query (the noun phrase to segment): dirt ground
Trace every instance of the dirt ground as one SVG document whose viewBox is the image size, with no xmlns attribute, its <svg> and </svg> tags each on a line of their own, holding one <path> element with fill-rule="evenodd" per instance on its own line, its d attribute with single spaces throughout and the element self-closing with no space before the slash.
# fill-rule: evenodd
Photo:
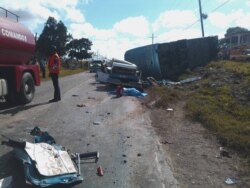
<svg viewBox="0 0 250 188">
<path fill-rule="evenodd" d="M 184 109 L 185 101 L 180 101 L 171 106 L 172 109 L 162 109 L 150 108 L 152 124 L 160 138 L 160 141 L 163 147 L 170 156 L 173 166 L 174 177 L 178 180 L 181 188 L 200 188 L 238 187 L 250 187 L 249 177 L 239 175 L 241 172 L 242 163 L 241 159 L 231 151 L 228 151 L 229 157 L 220 155 L 220 145 L 216 138 L 199 123 L 192 122 L 186 118 Z M 229 185 L 225 182 L 228 178 L 234 178 L 237 182 L 235 184 Z"/>
</svg>

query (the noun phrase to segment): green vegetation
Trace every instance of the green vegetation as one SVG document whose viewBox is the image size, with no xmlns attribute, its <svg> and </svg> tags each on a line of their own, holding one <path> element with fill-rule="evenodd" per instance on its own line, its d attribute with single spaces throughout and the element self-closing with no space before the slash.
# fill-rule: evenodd
<svg viewBox="0 0 250 188">
<path fill-rule="evenodd" d="M 178 100 L 179 100 L 182 95 L 183 94 L 179 91 L 174 89 L 175 88 L 159 87 L 152 87 L 146 92 L 150 93 L 151 97 L 151 98 L 155 99 L 155 103 L 154 106 L 158 108 L 165 108 L 172 104 Z"/>
<path fill-rule="evenodd" d="M 70 69 L 62 68 L 60 73 L 60 77 L 68 76 L 70 75 L 77 74 L 83 72 L 87 70 L 87 68 L 83 67 L 85 68 Z M 50 78 L 48 73 L 48 69 L 46 67 L 46 78 L 42 78 L 42 74 L 40 72 L 40 77 L 42 81 L 49 80 Z"/>
<path fill-rule="evenodd" d="M 202 76 L 202 80 L 184 85 L 165 87 L 153 87 L 148 90 L 151 97 L 155 100 L 154 107 L 164 108 L 168 107 L 170 103 L 174 103 L 178 101 L 185 101 L 186 103 L 185 109 L 187 117 L 195 121 L 198 121 L 202 124 L 215 135 L 216 135 L 222 145 L 233 149 L 243 156 L 245 156 L 250 161 L 250 63 L 245 63 L 226 61 L 220 61 L 216 62 L 212 62 L 203 69 L 198 72 L 192 73 L 194 72 L 189 71 L 182 75 L 181 78 L 193 77 L 198 75 Z"/>
<path fill-rule="evenodd" d="M 192 94 L 187 103 L 186 108 L 188 117 L 200 122 L 218 137 L 222 144 L 233 149 L 246 156 L 250 157 L 250 105 L 249 101 L 250 93 L 250 64 L 246 63 L 223 61 L 220 62 L 215 62 L 210 64 L 207 68 L 208 73 L 204 80 L 202 80 L 200 87 Z"/>
</svg>

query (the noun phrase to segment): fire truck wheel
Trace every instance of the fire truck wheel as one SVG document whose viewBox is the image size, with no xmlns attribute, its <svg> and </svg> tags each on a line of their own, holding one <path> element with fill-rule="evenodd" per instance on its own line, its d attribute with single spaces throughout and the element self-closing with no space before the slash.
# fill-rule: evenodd
<svg viewBox="0 0 250 188">
<path fill-rule="evenodd" d="M 31 74 L 27 72 L 23 74 L 19 97 L 20 103 L 25 104 L 29 103 L 33 100 L 35 91 L 35 86 L 33 78 Z"/>
</svg>

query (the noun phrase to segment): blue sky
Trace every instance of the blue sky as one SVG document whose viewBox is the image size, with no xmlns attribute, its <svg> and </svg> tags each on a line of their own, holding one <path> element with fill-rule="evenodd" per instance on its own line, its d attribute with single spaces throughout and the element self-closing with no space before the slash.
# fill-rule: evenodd
<svg viewBox="0 0 250 188">
<path fill-rule="evenodd" d="M 106 57 L 123 59 L 125 51 L 139 46 L 151 44 L 152 40 L 151 36 L 154 34 L 154 43 L 168 42 L 177 40 L 201 37 L 201 28 L 199 20 L 199 11 L 198 0 L 10 0 L 0 0 L 0 6 L 14 12 L 21 16 L 20 21 L 24 24 L 34 33 L 41 34 L 44 24 L 50 16 L 62 21 L 68 29 L 68 32 L 72 34 L 74 38 L 88 38 L 93 42 L 92 51 Z M 250 30 L 250 0 L 201 0 L 203 13 L 207 13 L 208 17 L 204 22 L 205 36 L 217 35 L 222 38 L 228 28 L 238 26 L 246 28 Z"/>
</svg>

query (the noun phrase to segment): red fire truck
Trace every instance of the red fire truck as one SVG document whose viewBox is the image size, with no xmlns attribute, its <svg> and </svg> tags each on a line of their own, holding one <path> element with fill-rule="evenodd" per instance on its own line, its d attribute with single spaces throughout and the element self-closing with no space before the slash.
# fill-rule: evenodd
<svg viewBox="0 0 250 188">
<path fill-rule="evenodd" d="M 0 6 L 0 11 L 5 12 L 6 17 L 0 17 L 0 98 L 5 98 L 7 102 L 14 103 L 25 104 L 31 102 L 34 96 L 35 90 L 35 86 L 39 86 L 40 84 L 39 65 L 31 63 L 32 58 L 34 58 L 35 46 L 35 39 L 33 34 L 24 26 L 17 21 L 19 17 L 15 14 L 1 7 Z"/>
</svg>

